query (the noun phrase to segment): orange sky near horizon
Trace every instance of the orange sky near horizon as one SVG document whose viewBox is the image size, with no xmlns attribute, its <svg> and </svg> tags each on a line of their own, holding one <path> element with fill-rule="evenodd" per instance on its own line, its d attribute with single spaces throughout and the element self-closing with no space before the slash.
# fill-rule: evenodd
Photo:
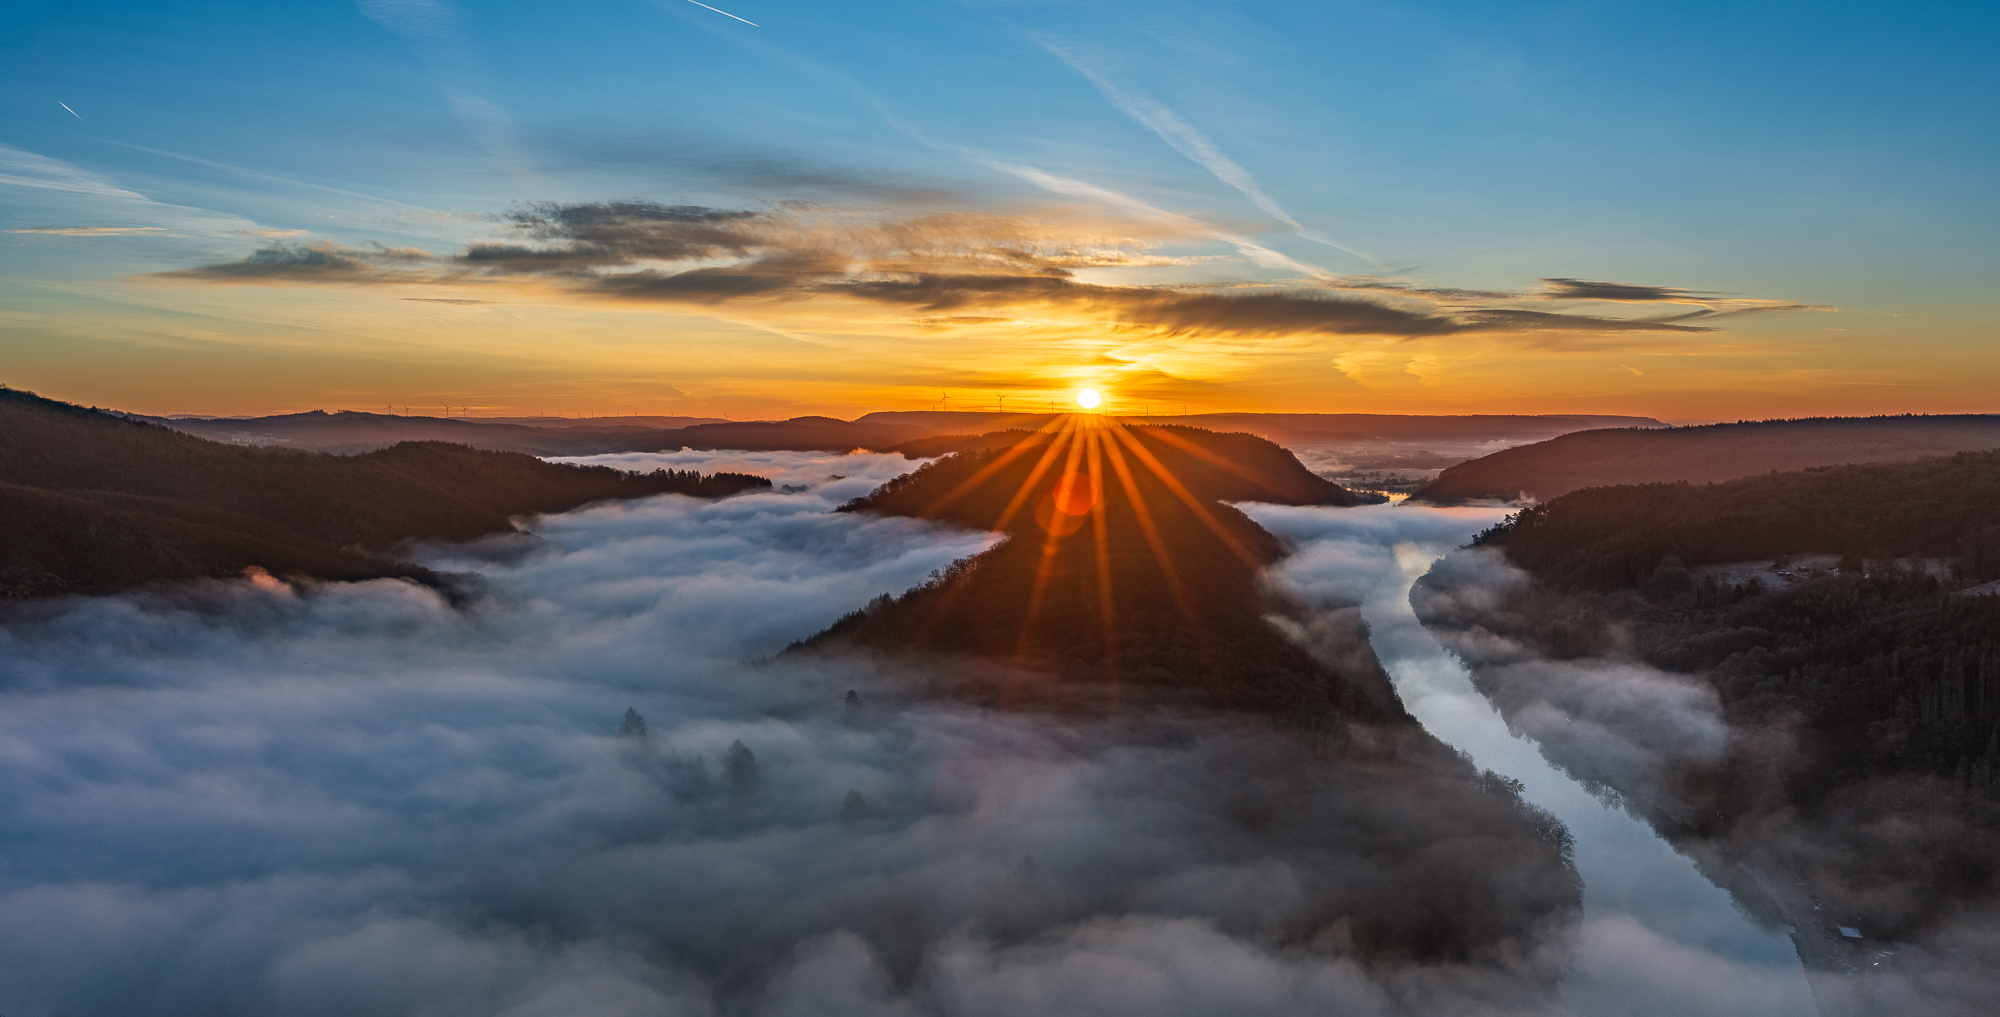
<svg viewBox="0 0 2000 1017">
<path fill-rule="evenodd" d="M 1987 40 L 1961 17 L 1811 21 L 1839 39 L 1776 49 L 1743 42 L 1805 32 L 1792 6 L 1732 7 L 1733 33 L 1632 5 L 1590 9 L 1274 4 L 891 5 L 864 17 L 829 5 L 781 4 L 757 27 L 682 4 L 579 8 L 554 21 L 503 5 L 374 3 L 131 9 L 145 29 L 107 35 L 96 7 L 36 6 L 0 44 L 15 80 L 0 146 L 0 384 L 150 414 L 258 415 L 326 409 L 768 418 L 1059 402 L 1082 386 L 1102 389 L 1113 411 L 1631 414 L 1675 421 L 2000 410 L 1992 172 L 2000 135 L 1964 113 L 1996 94 Z"/>
<path fill-rule="evenodd" d="M 1016 307 L 1008 315 L 939 322 L 851 302 L 797 301 L 709 309 L 578 299 L 522 287 L 229 285 L 170 285 L 141 276 L 91 284 L 89 309 L 14 331 L 0 383 L 64 400 L 152 414 L 256 415 L 337 409 L 506 416 L 693 415 L 756 419 L 818 414 L 847 418 L 882 409 L 982 409 L 1061 406 L 1082 386 L 1098 388 L 1114 412 L 1595 413 L 1677 420 L 2000 411 L 1988 379 L 2000 375 L 2000 356 L 1973 325 L 1824 308 L 1741 318 L 1707 333 L 1480 333 L 1419 337 L 1321 334 L 1165 334 L 1164 328 L 1108 320 L 1094 308 Z M 1924 336 L 1922 357 L 1898 357 L 1915 332 Z"/>
</svg>

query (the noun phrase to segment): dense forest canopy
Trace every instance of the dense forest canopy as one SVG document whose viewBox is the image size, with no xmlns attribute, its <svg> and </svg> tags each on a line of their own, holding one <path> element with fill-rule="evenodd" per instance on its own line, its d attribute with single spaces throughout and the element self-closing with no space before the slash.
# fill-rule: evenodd
<svg viewBox="0 0 2000 1017">
<path fill-rule="evenodd" d="M 1654 819 L 1710 839 L 1740 857 L 1772 859 L 1884 935 L 1919 937 L 2000 892 L 2000 598 L 1966 594 L 1966 586 L 2000 577 L 2000 451 L 1891 464 L 1829 467 L 1707 485 L 1657 484 L 1583 489 L 1522 511 L 1478 540 L 1528 572 L 1531 581 L 1471 615 L 1448 578 L 1428 577 L 1415 599 L 1426 620 L 1447 630 L 1480 631 L 1517 642 L 1549 661 L 1634 658 L 1660 669 L 1694 675 L 1714 691 L 1733 735 L 1722 760 L 1687 767 L 1674 778 L 1684 810 Z M 1531 694 L 1533 668 L 1480 668 L 1478 650 L 1469 650 L 1481 686 L 1501 699 Z M 1808 551 L 1834 556 L 1835 567 L 1808 571 L 1789 560 Z M 1744 579 L 1717 565 L 1775 560 Z"/>
<path fill-rule="evenodd" d="M 1980 452 L 1901 463 L 1832 467 L 1750 477 L 1719 484 L 1657 484 L 1587 488 L 1521 511 L 1510 525 L 1486 538 L 1506 548 L 1509 558 L 1550 579 L 1605 590 L 1631 587 L 1647 579 L 1670 554 L 1687 566 L 1814 552 L 1852 554 L 1867 558 L 1935 557 L 1952 559 L 1957 576 L 1970 583 L 2000 578 L 2000 452 Z"/>
<path fill-rule="evenodd" d="M 1307 471 L 1285 450 L 1254 436 L 1176 427 L 1131 427 L 1079 417 L 1063 429 L 1033 433 L 986 451 L 949 455 L 891 482 L 846 509 L 932 518 L 1008 534 L 1007 542 L 938 576 L 932 583 L 845 619 L 813 642 L 905 651 L 966 654 L 1070 675 L 1075 681 L 989 690 L 1002 701 L 1059 701 L 1116 695 L 1128 689 L 1181 693 L 1209 706 L 1255 710 L 1330 729 L 1338 718 L 1405 719 L 1358 629 L 1351 635 L 1361 651 L 1351 673 L 1336 674 L 1263 620 L 1276 606 L 1260 585 L 1258 571 L 1281 554 L 1277 540 L 1223 501 L 1256 500 L 1291 504 L 1352 504 L 1347 492 Z"/>
</svg>

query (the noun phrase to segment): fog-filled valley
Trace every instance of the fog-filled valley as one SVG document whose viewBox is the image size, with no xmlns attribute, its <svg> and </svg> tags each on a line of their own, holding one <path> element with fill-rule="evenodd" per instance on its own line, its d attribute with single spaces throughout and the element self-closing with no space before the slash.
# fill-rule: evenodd
<svg viewBox="0 0 2000 1017">
<path fill-rule="evenodd" d="M 1547 923 L 1458 957 L 1378 950 L 1419 941 L 1400 926 L 1515 927 L 1507 902 L 1569 892 L 1478 838 L 1483 808 L 1503 827 L 1523 808 L 1507 784 L 1469 785 L 1456 815 L 1404 793 L 1404 769 L 1336 768 L 1256 722 L 1164 714 L 1117 723 L 991 711 L 914 697 L 879 665 L 767 658 L 880 594 L 906 589 L 994 538 L 918 520 L 829 511 L 912 465 L 899 456 L 683 453 L 614 464 L 759 474 L 778 488 L 713 502 L 669 494 L 543 518 L 526 534 L 421 551 L 428 569 L 483 577 L 462 606 L 413 581 L 291 584 L 263 575 L 105 597 L 16 603 L 3 637 L 6 878 L 0 888 L 0 1013 L 1255 1013 L 1551 1013 L 1573 936 L 1567 912 L 1530 905 Z"/>
<path fill-rule="evenodd" d="M 1815 10 L 1752 0 L 1705 19 L 1655 5 L 1261 0 L 817 4 L 766 0 L 537 5 L 436 0 L 169 3 L 12 4 L 0 35 L 0 487 L 0 1017 L 1993 1017 L 2000 1005 L 2000 274 L 2000 135 L 1971 112 L 2000 103 L 2000 3 Z"/>
<path fill-rule="evenodd" d="M 0 1013 L 849 1014 L 1718 1014 L 1962 1013 L 1987 987 L 1960 958 L 1993 926 L 1982 912 L 1954 912 L 1948 944 L 1911 950 L 1859 1000 L 1793 932 L 1804 904 L 1698 824 L 1669 821 L 1688 768 L 1765 737 L 1699 685 L 1634 658 L 1546 659 L 1473 626 L 1467 605 L 1498 604 L 1528 580 L 1487 550 L 1455 550 L 1500 521 L 1505 509 L 1319 505 L 1315 477 L 1277 461 L 1258 475 L 1298 486 L 1300 504 L 1235 503 L 1280 551 L 1259 580 L 1271 632 L 1317 657 L 1349 686 L 1384 672 L 1424 733 L 1351 713 L 1341 736 L 1299 730 L 1285 713 L 1219 711 L 1131 687 L 1122 708 L 1075 710 L 1065 697 L 962 695 L 994 674 L 1058 685 L 1077 676 L 898 648 L 893 620 L 966 578 L 966 558 L 1039 539 L 878 512 L 925 490 L 901 454 L 689 451 L 583 459 L 636 474 L 756 476 L 772 486 L 718 499 L 659 494 L 525 520 L 522 531 L 398 551 L 439 580 L 289 581 L 260 573 L 98 597 L 15 600 L 0 623 L 1 834 L 10 847 L 0 874 Z M 871 645 L 797 650 L 842 618 L 883 635 Z M 1245 480 L 1189 462 L 1186 482 L 1240 491 Z M 961 477 L 997 455 L 979 452 L 932 479 Z M 978 625 L 977 602 L 936 627 Z"/>
</svg>

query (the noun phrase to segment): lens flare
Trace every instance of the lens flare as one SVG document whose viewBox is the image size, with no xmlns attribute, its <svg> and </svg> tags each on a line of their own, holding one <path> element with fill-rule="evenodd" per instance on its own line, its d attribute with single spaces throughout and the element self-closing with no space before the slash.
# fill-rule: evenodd
<svg viewBox="0 0 2000 1017">
<path fill-rule="evenodd" d="M 1085 410 L 1094 409 L 1101 405 L 1103 400 L 1101 394 L 1095 388 L 1086 388 L 1077 392 L 1075 399 L 1078 405 Z"/>
</svg>

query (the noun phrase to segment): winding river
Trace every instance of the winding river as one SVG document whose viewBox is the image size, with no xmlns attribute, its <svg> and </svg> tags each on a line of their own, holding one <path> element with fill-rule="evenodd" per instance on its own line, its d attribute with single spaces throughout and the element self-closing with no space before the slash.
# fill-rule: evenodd
<svg viewBox="0 0 2000 1017">
<path fill-rule="evenodd" d="M 1420 624 L 1408 603 L 1412 584 L 1442 556 L 1500 517 L 1501 511 L 1384 506 L 1332 510 L 1243 505 L 1260 524 L 1295 543 L 1295 554 L 1275 570 L 1279 579 L 1310 600 L 1361 602 L 1374 647 L 1410 712 L 1435 736 L 1470 755 L 1477 764 L 1524 782 L 1526 798 L 1558 815 L 1575 836 L 1575 860 L 1584 881 L 1584 919 L 1574 965 L 1563 986 L 1570 1012 L 1581 1015 L 1759 1015 L 1763 1017 L 1814 1017 L 1818 1014 L 1796 951 L 1785 930 L 1760 927 L 1648 826 L 1618 808 L 1608 808 L 1544 760 L 1533 743 L 1511 735 L 1501 717 L 1474 688 L 1466 671 Z"/>
</svg>

